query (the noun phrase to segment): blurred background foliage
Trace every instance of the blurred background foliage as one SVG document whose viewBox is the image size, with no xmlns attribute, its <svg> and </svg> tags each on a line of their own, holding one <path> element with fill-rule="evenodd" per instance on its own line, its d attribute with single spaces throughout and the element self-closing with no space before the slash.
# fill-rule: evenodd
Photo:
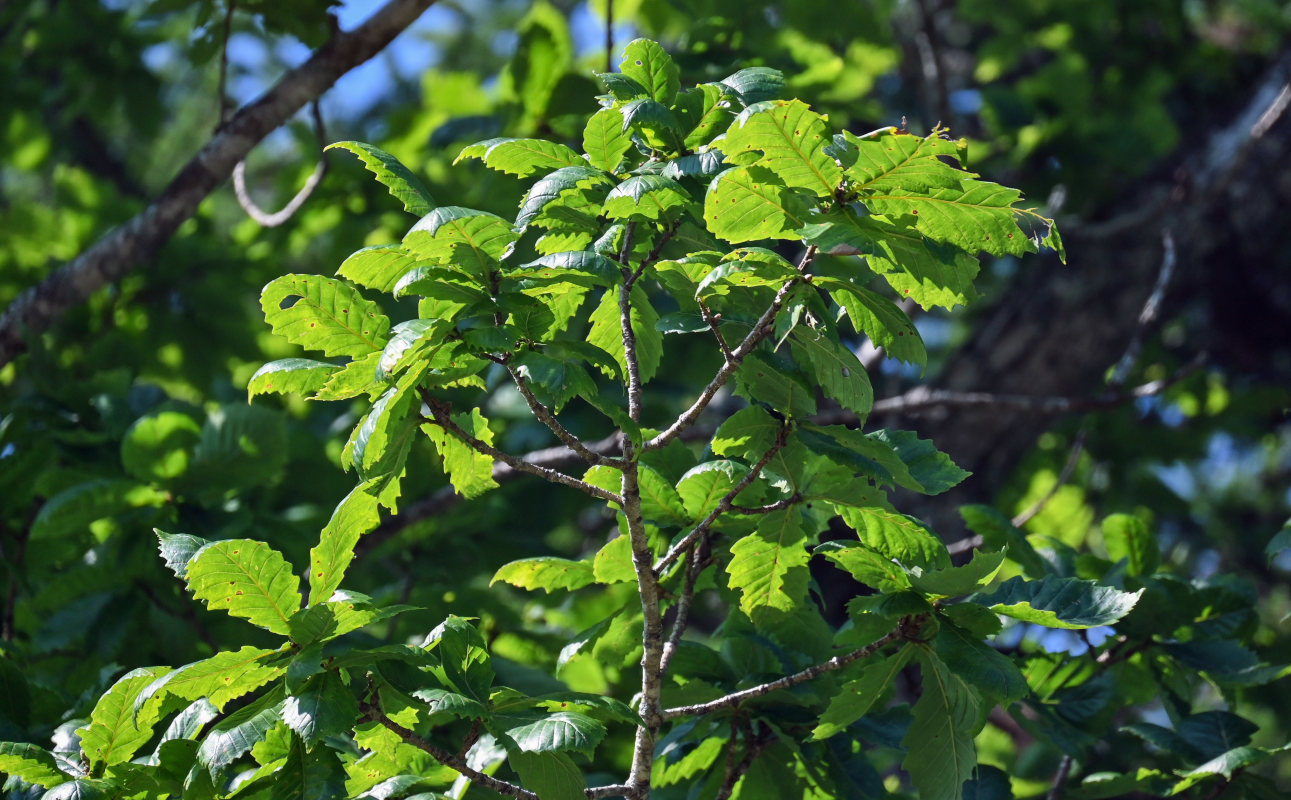
<svg viewBox="0 0 1291 800">
<path fill-rule="evenodd" d="M 917 133 L 939 123 L 968 138 L 971 168 L 1026 192 L 1032 203 L 1076 227 L 1105 219 L 1135 182 L 1171 182 L 1171 169 L 1246 100 L 1246 91 L 1287 46 L 1291 4 L 1269 0 L 866 0 L 843 4 L 813 0 L 596 0 L 590 3 L 444 0 L 378 58 L 345 77 L 321 101 L 327 139 L 372 141 L 415 168 L 440 202 L 508 213 L 494 198 L 516 196 L 514 178 L 452 162 L 463 144 L 496 135 L 574 139 L 607 67 L 606 12 L 616 50 L 637 34 L 659 39 L 675 54 L 688 85 L 761 64 L 781 69 L 793 94 L 854 132 L 904 122 Z M 332 152 L 330 173 L 299 213 L 281 228 L 260 228 L 224 189 L 211 196 L 154 260 L 65 317 L 0 374 L 0 544 L 3 548 L 0 739 L 42 741 L 87 709 L 122 668 L 183 663 L 247 639 L 249 627 L 193 604 L 157 557 L 153 526 L 213 538 L 249 536 L 267 540 L 298 563 L 353 479 L 338 468 L 343 435 L 356 420 L 350 405 L 245 400 L 245 383 L 261 362 L 297 354 L 271 335 L 259 311 L 259 287 L 287 272 L 331 273 L 354 249 L 398 240 L 411 221 L 348 154 Z M 0 305 L 141 209 L 208 138 L 221 120 L 221 86 L 234 106 L 251 100 L 340 26 L 353 27 L 375 3 L 302 0 L 220 0 L 29 0 L 0 6 Z M 1152 524 L 1176 573 L 1203 581 L 1220 570 L 1238 572 L 1259 599 L 1261 656 L 1271 664 L 1291 661 L 1287 554 L 1268 563 L 1264 546 L 1291 514 L 1291 324 L 1275 310 L 1291 308 L 1291 248 L 1283 236 L 1261 264 L 1273 311 L 1245 320 L 1245 339 L 1163 394 L 1083 418 L 1061 418 L 1011 470 L 979 477 L 951 499 L 1022 511 L 1054 486 L 1081 428 L 1088 432 L 1071 477 L 1027 529 L 1101 553 L 1099 521 L 1112 512 L 1134 513 Z M 611 523 L 577 495 L 519 480 L 469 506 L 386 524 L 366 545 L 352 583 L 381 601 L 420 604 L 385 632 L 396 641 L 420 634 L 449 612 L 481 618 L 495 655 L 517 684 L 555 667 L 561 648 L 597 614 L 563 595 L 529 596 L 487 584 L 495 568 L 510 559 L 550 553 L 576 557 L 603 545 Z M 247 166 L 251 193 L 268 208 L 283 204 L 316 166 L 317 135 L 305 114 L 260 145 Z M 1217 321 L 1203 297 L 1173 297 L 1131 384 L 1172 376 Z M 636 645 L 621 633 L 599 639 L 600 658 L 574 654 L 558 671 L 573 687 L 593 691 L 614 684 Z M 921 316 L 932 376 L 992 314 L 989 302 L 979 311 Z M 981 743 L 1023 790 L 1046 787 L 1055 754 L 1015 749 L 1020 742 L 988 726 Z M 1241 712 L 1261 722 L 1266 746 L 1287 741 L 1291 688 L 1283 681 L 1248 693 Z M 504 396 L 488 411 L 505 450 L 522 451 L 552 445 L 544 428 Z M 443 478 L 426 451 L 404 485 L 404 505 L 442 495 Z M 1017 271 L 1059 267 L 1003 260 L 987 268 L 981 290 L 991 300 L 1026 303 L 1006 293 Z M 921 378 L 885 360 L 875 368 L 879 394 L 897 394 Z M 1098 768 L 1135 764 L 1145 745 L 1132 738 Z M 702 357 L 673 386 L 711 370 Z M 626 603 L 632 598 L 609 590 L 594 603 Z M 1054 639 L 1015 646 L 1080 647 Z"/>
</svg>

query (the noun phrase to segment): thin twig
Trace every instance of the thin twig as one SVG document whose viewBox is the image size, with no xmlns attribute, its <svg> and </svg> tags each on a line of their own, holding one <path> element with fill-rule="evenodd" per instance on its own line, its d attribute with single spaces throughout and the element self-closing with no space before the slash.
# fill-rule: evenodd
<svg viewBox="0 0 1291 800">
<path fill-rule="evenodd" d="M 705 565 L 705 559 L 696 552 L 697 546 L 686 551 L 685 571 L 682 590 L 676 606 L 677 613 L 668 639 L 664 646 L 660 664 L 660 675 L 665 674 L 689 623 L 689 613 L 693 601 L 696 582 Z"/>
<path fill-rule="evenodd" d="M 466 760 L 435 745 L 391 719 L 376 705 L 366 701 L 360 704 L 360 708 L 367 719 L 374 721 L 396 734 L 403 742 L 423 751 L 440 763 L 462 774 L 473 782 L 506 796 L 528 800 L 539 800 L 538 795 L 519 786 L 493 777 L 470 767 Z"/>
<path fill-rule="evenodd" d="M 319 147 L 319 162 L 302 187 L 288 202 L 282 209 L 276 212 L 267 212 L 261 209 L 250 195 L 245 182 L 246 159 L 237 162 L 232 173 L 235 196 L 242 209 L 256 222 L 263 227 L 275 227 L 284 224 L 301 208 L 324 178 L 328 170 L 328 158 L 325 151 L 326 143 L 326 135 L 318 100 L 314 100 L 311 105 L 313 119 Z"/>
<path fill-rule="evenodd" d="M 534 416 L 546 425 L 553 434 L 571 450 L 590 464 L 619 466 L 618 460 L 589 449 L 586 445 L 559 422 L 552 411 L 539 401 L 530 388 L 527 381 L 512 364 L 508 363 L 504 365 L 512 378 L 517 388 L 527 403 Z"/>
<path fill-rule="evenodd" d="M 734 763 L 733 755 L 736 738 L 732 735 L 724 779 L 714 800 L 729 800 L 736 785 L 748 770 L 754 760 L 770 743 L 771 739 L 753 739 L 750 731 L 745 730 L 745 738 L 747 743 L 744 755 L 738 764 Z"/>
<path fill-rule="evenodd" d="M 1089 426 L 1087 421 L 1082 424 L 1072 445 L 1066 463 L 1054 483 L 1044 495 L 1039 498 L 1027 509 L 1012 518 L 1011 523 L 1014 527 L 1020 527 L 1024 525 L 1040 513 L 1055 496 L 1070 478 L 1079 462 L 1088 434 Z"/>
<path fill-rule="evenodd" d="M 760 317 L 750 332 L 733 351 L 714 377 L 691 406 L 667 429 L 644 444 L 643 451 L 658 449 L 666 445 L 693 424 L 707 407 L 716 394 L 754 348 L 772 333 L 774 319 L 783 306 L 791 291 L 802 279 L 802 275 L 817 253 L 816 245 L 811 245 L 797 267 L 799 275 L 785 282 L 778 291 L 772 303 Z"/>
<path fill-rule="evenodd" d="M 722 498 L 714 509 L 690 532 L 667 552 L 655 565 L 654 573 L 658 575 L 679 557 L 707 535 L 711 527 L 721 515 L 730 509 L 735 498 L 755 480 L 770 461 L 785 445 L 789 428 L 782 427 L 774 444 L 736 485 Z"/>
<path fill-rule="evenodd" d="M 471 435 L 453 422 L 446 408 L 423 390 L 419 390 L 423 400 L 433 413 L 433 417 L 423 417 L 424 422 L 440 427 L 462 441 L 473 449 L 504 463 L 516 470 L 541 477 L 551 482 L 577 489 L 600 499 L 622 505 L 623 498 L 614 493 L 552 469 L 534 464 L 514 455 L 506 453 Z"/>
<path fill-rule="evenodd" d="M 734 505 L 729 506 L 729 510 L 733 513 L 745 515 L 762 515 L 789 508 L 801 502 L 804 498 L 799 494 L 795 493 L 793 496 L 779 500 L 769 504 L 757 507 L 746 507 Z"/>
<path fill-rule="evenodd" d="M 236 0 L 228 0 L 223 25 L 223 39 L 220 52 L 220 56 L 217 91 L 218 103 L 218 118 L 217 129 L 224 124 L 227 119 L 231 104 L 227 95 L 228 47 L 232 30 L 232 21 L 236 5 Z"/>
<path fill-rule="evenodd" d="M 179 609 L 172 608 L 145 582 L 141 580 L 136 580 L 133 585 L 156 607 L 164 613 L 187 623 L 202 641 L 216 653 L 221 651 L 220 645 L 194 612 L 192 604 L 187 602 L 181 603 Z"/>
<path fill-rule="evenodd" d="M 1046 796 L 1046 800 L 1061 800 L 1065 791 L 1065 785 L 1071 770 L 1073 758 L 1068 755 L 1063 755 L 1053 779 L 1050 790 Z"/>
<path fill-rule="evenodd" d="M 626 282 L 626 287 L 631 288 L 641 276 L 646 268 L 658 258 L 662 250 L 675 234 L 682 222 L 679 216 L 678 219 L 669 224 L 655 243 L 651 250 L 629 277 Z"/>
<path fill-rule="evenodd" d="M 719 327 L 720 318 L 709 309 L 706 304 L 701 301 L 697 301 L 702 317 L 712 331 L 726 362 L 730 362 L 734 357 Z"/>
<path fill-rule="evenodd" d="M 904 618 L 895 629 L 874 642 L 844 655 L 835 657 L 787 676 L 704 703 L 665 709 L 662 714 L 666 720 L 686 716 L 697 716 L 724 709 L 736 707 L 746 700 L 755 698 L 811 680 L 825 673 L 835 671 L 855 661 L 868 657 L 892 642 L 908 638 L 913 635 L 909 627 L 917 618 Z"/>
</svg>

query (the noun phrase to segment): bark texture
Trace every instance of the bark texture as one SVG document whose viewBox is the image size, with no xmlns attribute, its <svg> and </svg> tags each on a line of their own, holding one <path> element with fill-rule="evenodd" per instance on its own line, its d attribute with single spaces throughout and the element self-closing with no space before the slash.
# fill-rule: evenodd
<svg viewBox="0 0 1291 800">
<path fill-rule="evenodd" d="M 26 336 L 41 334 L 65 312 L 88 299 L 90 295 L 151 259 L 183 222 L 193 216 L 202 200 L 230 176 L 234 168 L 257 144 L 309 102 L 317 98 L 347 72 L 378 54 L 435 0 L 392 0 L 356 29 L 339 34 L 314 53 L 303 65 L 286 73 L 270 91 L 241 110 L 220 129 L 150 205 L 131 220 L 109 232 L 78 257 L 50 273 L 41 282 L 19 294 L 0 317 L 0 367 L 8 363 L 26 349 Z"/>
</svg>

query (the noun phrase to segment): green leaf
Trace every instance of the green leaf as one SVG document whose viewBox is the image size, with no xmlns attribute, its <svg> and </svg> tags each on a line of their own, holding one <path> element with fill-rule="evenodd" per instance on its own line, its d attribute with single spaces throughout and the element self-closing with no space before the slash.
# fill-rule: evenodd
<svg viewBox="0 0 1291 800">
<path fill-rule="evenodd" d="M 636 348 L 640 377 L 643 384 L 649 382 L 655 375 L 662 360 L 662 335 L 657 329 L 658 315 L 644 290 L 637 285 L 633 287 L 629 297 L 631 325 L 636 338 Z M 625 375 L 627 370 L 619 306 L 619 289 L 615 287 L 605 293 L 600 302 L 589 318 L 590 326 L 586 341 L 611 355 Z M 608 368 L 602 367 L 601 371 L 611 378 L 617 377 Z"/>
<path fill-rule="evenodd" d="M 1123 559 L 1127 562 L 1127 574 L 1133 576 L 1149 575 L 1155 572 L 1160 560 L 1160 550 L 1156 539 L 1144 522 L 1136 517 L 1125 514 L 1114 514 L 1107 517 L 1102 524 L 1103 541 L 1110 560 L 1117 563 Z"/>
<path fill-rule="evenodd" d="M 1144 590 L 1131 593 L 1100 585 L 1093 581 L 1048 576 L 1041 580 L 1028 581 L 1020 577 L 1013 578 L 988 595 L 975 597 L 974 601 L 996 612 L 1025 621 L 1056 628 L 1080 629 L 1112 624 L 1130 612 Z"/>
<path fill-rule="evenodd" d="M 894 558 L 908 568 L 934 569 L 950 567 L 950 559 L 944 544 L 923 523 L 912 517 L 874 507 L 842 507 L 840 512 L 844 522 L 856 532 L 859 540 L 869 548 L 888 558 Z"/>
<path fill-rule="evenodd" d="M 614 99 L 625 102 L 640 98 L 646 97 L 647 89 L 625 73 L 610 73 L 595 73 L 596 78 L 601 81 Z"/>
<path fill-rule="evenodd" d="M 682 499 L 670 481 L 659 472 L 643 464 L 639 468 L 639 484 L 643 517 L 649 522 L 662 526 L 682 526 L 687 524 L 690 520 Z"/>
<path fill-rule="evenodd" d="M 820 545 L 815 551 L 829 558 L 859 582 L 881 592 L 901 592 L 910 588 L 910 571 L 897 562 L 866 546 L 849 546 L 835 540 Z"/>
<path fill-rule="evenodd" d="M 478 451 L 441 427 L 427 424 L 422 426 L 423 431 L 429 436 L 443 460 L 444 468 L 456 492 L 470 500 L 498 486 L 492 475 L 493 461 L 492 457 Z M 452 414 L 452 421 L 463 431 L 486 444 L 492 445 L 495 436 L 477 407 L 466 413 Z"/>
<path fill-rule="evenodd" d="M 853 412 L 863 421 L 873 406 L 874 395 L 867 371 L 852 351 L 840 343 L 835 336 L 823 330 L 812 330 L 802 324 L 793 329 L 790 339 L 791 347 L 796 359 L 810 369 L 823 393 L 837 402 L 844 408 Z"/>
<path fill-rule="evenodd" d="M 263 740 L 271 729 L 281 721 L 284 702 L 284 694 L 279 686 L 214 725 L 204 738 L 198 752 L 198 762 L 212 773 L 216 773 L 246 753 L 257 743 Z"/>
<path fill-rule="evenodd" d="M 345 774 L 337 751 L 329 747 L 318 747 L 308 750 L 300 739 L 293 738 L 285 761 L 268 772 L 265 779 L 269 786 L 269 796 L 277 800 L 331 800 L 348 795 L 345 785 Z M 255 783 L 237 787 L 239 792 L 246 791 L 251 794 L 256 787 Z"/>
<path fill-rule="evenodd" d="M 893 358 L 922 367 L 926 365 L 927 355 L 924 343 L 917 329 L 906 314 L 898 306 L 882 296 L 858 284 L 834 278 L 816 276 L 812 285 L 828 290 L 834 299 L 846 312 L 857 332 L 867 335 L 876 346 L 881 347 Z"/>
<path fill-rule="evenodd" d="M 729 160 L 740 154 L 760 151 L 762 155 L 755 163 L 774 172 L 785 186 L 804 189 L 818 197 L 831 197 L 841 181 L 842 173 L 833 158 L 823 152 L 823 148 L 829 141 L 829 131 L 824 119 L 800 100 L 760 102 L 750 106 L 731 124 L 721 145 Z"/>
<path fill-rule="evenodd" d="M 1174 785 L 1171 794 L 1178 794 L 1201 782 L 1205 778 L 1218 775 L 1230 780 L 1236 772 L 1260 762 L 1269 757 L 1270 753 L 1259 748 L 1248 746 L 1240 746 L 1232 749 L 1183 774 L 1182 779 Z"/>
<path fill-rule="evenodd" d="M 585 586 L 595 581 L 592 562 L 572 560 L 554 557 L 538 557 L 510 562 L 499 569 L 490 581 L 490 585 L 500 581 L 528 590 L 543 589 L 549 593 L 557 589 L 574 590 Z"/>
<path fill-rule="evenodd" d="M 772 100 L 778 97 L 785 85 L 783 74 L 778 70 L 768 67 L 753 67 L 740 70 L 724 79 L 720 82 L 734 91 L 746 106 L 761 102 Z"/>
<path fill-rule="evenodd" d="M 175 411 L 158 411 L 142 417 L 135 421 L 126 432 L 121 445 L 122 465 L 131 476 L 141 481 L 165 483 L 181 476 L 187 471 L 193 452 L 201 438 L 201 428 L 190 415 Z"/>
<path fill-rule="evenodd" d="M 729 587 L 741 591 L 740 608 L 752 617 L 765 608 L 791 614 L 806 597 L 809 574 L 806 566 L 809 559 L 801 517 L 797 509 L 789 508 L 768 513 L 761 517 L 756 531 L 741 539 L 731 546 L 732 559 L 728 566 Z"/>
<path fill-rule="evenodd" d="M 194 554 L 210 542 L 206 539 L 186 534 L 170 534 L 154 528 L 154 533 L 158 536 L 160 554 L 168 567 L 181 579 L 186 578 L 188 566 Z"/>
<path fill-rule="evenodd" d="M 1270 540 L 1265 549 L 1265 553 L 1270 563 L 1283 551 L 1291 548 L 1291 520 L 1288 520 L 1280 531 Z"/>
<path fill-rule="evenodd" d="M 639 37 L 625 46 L 623 59 L 620 64 L 620 72 L 643 87 L 650 98 L 664 105 L 669 105 L 673 102 L 680 87 L 680 71 L 668 53 L 656 42 Z"/>
<path fill-rule="evenodd" d="M 283 556 L 264 542 L 246 539 L 210 542 L 194 555 L 188 564 L 187 581 L 196 598 L 205 601 L 210 609 L 223 609 L 233 616 L 245 618 L 257 626 L 285 636 L 290 633 L 289 620 L 301 607 L 299 581 Z"/>
<path fill-rule="evenodd" d="M 375 402 L 367 415 L 351 434 L 350 460 L 364 478 L 381 477 L 401 472 L 413 434 L 420 423 L 418 413 L 420 399 L 415 389 L 425 370 L 414 367 L 407 372 Z"/>
<path fill-rule="evenodd" d="M 659 786 L 668 786 L 691 781 L 700 775 L 709 771 L 727 747 L 727 738 L 713 736 L 700 742 L 675 761 L 671 761 L 673 754 L 665 751 L 656 763 L 662 766 L 653 784 Z"/>
<path fill-rule="evenodd" d="M 321 276 L 288 274 L 276 279 L 265 286 L 260 298 L 266 320 L 277 334 L 308 349 L 322 352 L 325 356 L 347 356 L 359 358 L 383 347 L 391 324 L 378 305 L 365 299 L 357 290 L 343 282 Z"/>
<path fill-rule="evenodd" d="M 537 126 L 547 115 L 560 79 L 568 70 L 573 53 L 573 46 L 568 24 L 563 14 L 547 2 L 533 3 L 519 26 L 519 43 L 508 69 L 515 95 L 523 105 L 525 112 L 521 127 L 527 129 Z"/>
<path fill-rule="evenodd" d="M 375 481 L 370 480 L 356 486 L 337 506 L 320 534 L 319 543 L 310 550 L 309 595 L 310 605 L 328 600 L 338 587 L 354 555 L 354 550 L 360 538 L 377 527 L 380 522 L 378 498 L 372 493 Z"/>
<path fill-rule="evenodd" d="M 586 163 L 578 154 L 565 145 L 539 139 L 504 139 L 489 140 L 487 147 L 469 146 L 454 160 L 454 165 L 464 158 L 479 157 L 489 168 L 524 178 L 539 170 L 547 171 L 567 166 L 581 166 Z"/>
<path fill-rule="evenodd" d="M 897 456 L 905 465 L 912 480 L 917 483 L 917 490 L 924 494 L 935 495 L 944 492 L 960 483 L 971 474 L 955 465 L 948 455 L 938 450 L 930 440 L 922 440 L 913 432 L 881 429 L 868 434 L 868 437 L 892 447 Z"/>
<path fill-rule="evenodd" d="M 287 670 L 282 651 L 245 646 L 238 650 L 220 652 L 205 660 L 194 662 L 161 676 L 145 687 L 134 702 L 135 713 L 139 713 L 148 703 L 172 696 L 191 701 L 205 698 L 217 711 L 222 711 L 227 703 L 249 693 L 282 675 Z"/>
<path fill-rule="evenodd" d="M 573 750 L 590 753 L 607 733 L 604 725 L 586 714 L 575 712 L 560 712 L 551 714 L 514 716 L 508 715 L 498 715 L 494 718 L 502 725 L 505 732 L 523 752 L 532 753 L 560 752 Z"/>
<path fill-rule="evenodd" d="M 52 754 L 35 745 L 23 743 L 0 742 L 0 772 L 17 777 L 22 780 L 48 789 L 70 780 L 71 776 L 61 770 Z"/>
<path fill-rule="evenodd" d="M 963 783 L 970 779 L 977 762 L 973 738 L 977 724 L 979 700 L 975 691 L 932 654 L 925 651 L 920 653 L 922 669 L 921 696 L 914 706 L 911 724 L 901 743 L 908 749 L 901 766 L 909 775 L 922 800 L 961 800 Z"/>
<path fill-rule="evenodd" d="M 104 767 L 129 761 L 143 745 L 152 738 L 154 725 L 157 720 L 157 709 L 136 715 L 134 711 L 134 701 L 139 694 L 160 675 L 170 672 L 169 667 L 153 667 L 133 670 L 120 678 L 97 702 L 90 716 L 89 724 L 77 730 L 82 751 L 89 762 L 92 776 L 102 775 Z"/>
<path fill-rule="evenodd" d="M 282 712 L 282 720 L 311 747 L 325 737 L 344 734 L 351 730 L 359 714 L 358 704 L 353 695 L 335 672 L 329 671 L 308 679 L 302 689 L 286 699 Z"/>
<path fill-rule="evenodd" d="M 167 493 L 129 480 L 115 479 L 97 479 L 78 483 L 54 495 L 40 509 L 31 525 L 30 534 L 31 541 L 49 540 L 71 535 L 88 533 L 89 525 L 99 519 L 116 516 L 134 508 L 163 505 L 169 497 Z"/>
<path fill-rule="evenodd" d="M 441 689 L 418 689 L 411 694 L 418 699 L 425 701 L 429 708 L 432 715 L 441 716 L 449 716 L 461 719 L 481 719 L 488 716 L 488 712 L 483 704 L 478 701 L 460 694 Z"/>
<path fill-rule="evenodd" d="M 977 177 L 972 173 L 959 169 L 947 162 L 959 163 L 963 141 L 956 142 L 941 138 L 940 132 L 936 131 L 923 138 L 894 130 L 890 133 L 884 133 L 876 139 L 863 140 L 846 131 L 842 134 L 848 146 L 843 160 L 852 189 L 879 192 L 893 190 L 914 190 L 927 191 L 940 188 L 958 188 L 966 178 Z"/>
<path fill-rule="evenodd" d="M 845 683 L 833 698 L 812 734 L 812 740 L 826 739 L 846 730 L 848 726 L 868 713 L 875 703 L 895 681 L 898 675 L 908 662 L 914 650 L 907 644 L 890 656 L 866 665 L 856 678 Z"/>
<path fill-rule="evenodd" d="M 1002 565 L 1005 554 L 1004 549 L 991 552 L 976 551 L 970 562 L 962 566 L 928 570 L 918 573 L 911 573 L 910 580 L 912 587 L 926 595 L 937 597 L 957 597 L 972 593 L 992 580 Z"/>
<path fill-rule="evenodd" d="M 771 416 L 765 409 L 755 406 L 750 406 L 736 412 L 720 425 L 714 435 L 711 447 L 714 453 L 720 456 L 734 456 L 755 462 L 774 445 L 784 426 L 782 422 Z"/>
<path fill-rule="evenodd" d="M 569 756 L 559 752 L 548 752 L 538 753 L 517 752 L 508 755 L 508 762 L 519 776 L 523 786 L 538 795 L 539 800 L 582 800 L 584 796 L 585 782 L 582 771 Z"/>
<path fill-rule="evenodd" d="M 1036 251 L 1036 246 L 1017 224 L 1018 213 L 1012 206 L 1020 200 L 1020 192 L 996 184 L 966 179 L 961 186 L 930 189 L 926 193 L 906 188 L 893 187 L 873 192 L 862 192 L 860 201 L 874 213 L 891 217 L 915 216 L 915 227 L 931 240 L 955 246 L 973 255 L 982 250 L 995 255 L 1021 255 Z"/>
<path fill-rule="evenodd" d="M 625 127 L 621 111 L 617 108 L 605 108 L 592 115 L 584 129 L 583 136 L 583 148 L 592 166 L 610 173 L 615 172 L 622 162 L 623 156 L 632 148 L 631 137 L 625 131 Z"/>
<path fill-rule="evenodd" d="M 591 166 L 572 166 L 556 170 L 535 183 L 525 195 L 515 222 L 515 230 L 522 230 L 535 220 L 550 204 L 559 204 L 566 193 L 581 189 L 609 189 L 613 184 L 612 179 L 605 173 Z"/>
<path fill-rule="evenodd" d="M 339 368 L 335 364 L 300 358 L 288 358 L 267 363 L 254 373 L 247 385 L 248 401 L 260 394 L 312 394 L 322 389 L 329 379 Z"/>
<path fill-rule="evenodd" d="M 725 495 L 731 491 L 749 473 L 749 467 L 731 460 L 717 460 L 702 463 L 686 472 L 676 485 L 676 490 L 683 503 L 685 511 L 693 522 L 701 520 L 717 506 Z"/>
<path fill-rule="evenodd" d="M 568 251 L 548 254 L 509 273 L 509 276 L 526 280 L 556 283 L 571 283 L 577 285 L 611 287 L 622 280 L 618 265 L 601 254 L 589 251 Z"/>
<path fill-rule="evenodd" d="M 715 136 L 728 128 L 735 115 L 729 110 L 731 105 L 729 88 L 720 84 L 706 83 L 679 93 L 674 107 L 680 126 L 685 135 L 683 143 L 687 149 L 694 150 L 709 143 Z M 720 163 L 722 156 L 721 151 L 711 150 L 714 162 Z"/>
<path fill-rule="evenodd" d="M 636 574 L 632 559 L 631 540 L 626 536 L 620 535 L 612 539 L 598 551 L 593 561 L 593 572 L 596 583 L 607 584 L 636 581 Z M 614 491 L 618 491 L 617 486 Z"/>
<path fill-rule="evenodd" d="M 353 398 L 366 393 L 373 401 L 385 389 L 387 384 L 375 376 L 384 351 L 375 351 L 361 358 L 352 360 L 334 372 L 324 385 L 317 392 L 312 399 L 319 400 L 340 400 Z"/>
<path fill-rule="evenodd" d="M 423 262 L 417 255 L 400 244 L 366 246 L 347 257 L 338 270 L 337 275 L 365 288 L 388 293 L 408 271 Z"/>
<path fill-rule="evenodd" d="M 1049 567 L 1027 540 L 1024 532 L 1014 526 L 1009 518 L 992 507 L 981 505 L 960 506 L 960 513 L 970 531 L 982 537 L 985 547 L 997 550 L 1007 548 L 1009 559 L 1019 564 L 1027 576 L 1033 578 L 1041 578 L 1050 573 Z"/>
<path fill-rule="evenodd" d="M 291 640 L 298 646 L 308 646 L 316 642 L 329 641 L 350 632 L 414 608 L 413 606 L 397 605 L 378 608 L 371 605 L 370 598 L 360 594 L 339 591 L 331 595 L 333 599 L 310 606 L 294 616 L 291 621 Z"/>
<path fill-rule="evenodd" d="M 119 788 L 113 781 L 82 778 L 76 778 L 70 781 L 62 783 L 41 795 L 41 800 L 115 800 L 119 795 Z"/>
<path fill-rule="evenodd" d="M 430 212 L 435 207 L 435 202 L 421 180 L 406 167 L 391 155 L 372 145 L 354 141 L 332 143 L 324 149 L 340 148 L 353 153 L 361 160 L 366 168 L 375 175 L 377 181 L 388 188 L 391 195 L 402 202 L 405 210 L 414 215 L 421 216 Z"/>
<path fill-rule="evenodd" d="M 1028 694 L 1029 690 L 1026 680 L 1012 660 L 967 631 L 941 617 L 934 644 L 937 655 L 957 676 L 1004 707 Z"/>
<path fill-rule="evenodd" d="M 491 213 L 455 206 L 438 208 L 418 221 L 403 238 L 403 245 L 419 256 L 442 265 L 450 265 L 481 281 L 481 286 L 489 285 L 488 276 L 498 263 L 509 255 L 518 237 L 507 221 Z M 582 167 L 570 169 L 590 169 Z"/>
<path fill-rule="evenodd" d="M 775 362 L 763 352 L 755 351 L 746 358 L 736 373 L 739 389 L 738 393 L 765 403 L 785 415 L 794 418 L 805 418 L 817 412 L 815 389 L 793 371 Z"/>
<path fill-rule="evenodd" d="M 228 491 L 251 486 L 270 484 L 277 480 L 287 460 L 287 432 L 283 416 L 266 408 L 237 405 L 223 405 L 208 415 L 186 476 L 186 483 L 213 501 L 224 496 Z"/>
<path fill-rule="evenodd" d="M 743 166 L 730 169 L 717 175 L 710 184 L 705 198 L 704 219 L 711 233 L 728 242 L 737 243 L 769 238 L 780 239 L 798 239 L 797 231 L 804 226 L 808 216 L 808 208 L 805 202 L 782 183 L 775 173 L 761 166 Z"/>
<path fill-rule="evenodd" d="M 638 217 L 650 220 L 670 219 L 675 216 L 674 210 L 685 207 L 690 201 L 689 195 L 683 187 L 672 179 L 658 175 L 638 175 L 629 178 L 610 191 L 604 203 L 604 215 L 610 219 L 622 219 Z"/>
<path fill-rule="evenodd" d="M 519 375 L 526 379 L 537 397 L 554 412 L 559 413 L 568 401 L 575 396 L 592 396 L 597 391 L 595 382 L 590 375 L 579 363 L 570 360 L 553 358 L 538 352 L 531 351 L 512 361 Z"/>
</svg>

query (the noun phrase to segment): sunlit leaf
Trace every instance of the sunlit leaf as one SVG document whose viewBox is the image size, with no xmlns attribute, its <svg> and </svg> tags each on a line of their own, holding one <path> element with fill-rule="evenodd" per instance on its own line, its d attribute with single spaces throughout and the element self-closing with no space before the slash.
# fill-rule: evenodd
<svg viewBox="0 0 1291 800">
<path fill-rule="evenodd" d="M 377 181 L 388 188 L 391 195 L 402 202 L 406 211 L 417 216 L 421 216 L 429 212 L 435 205 L 434 200 L 420 179 L 394 157 L 373 145 L 354 141 L 332 143 L 326 149 L 340 148 L 348 151 L 359 157 L 367 169 L 375 175 Z"/>
<path fill-rule="evenodd" d="M 233 539 L 209 543 L 196 553 L 188 563 L 187 578 L 189 587 L 197 599 L 205 601 L 210 609 L 225 609 L 230 615 L 243 618 L 270 631 L 284 635 L 289 634 L 289 620 L 301 607 L 299 581 L 283 556 L 264 542 L 246 539 Z"/>
</svg>

